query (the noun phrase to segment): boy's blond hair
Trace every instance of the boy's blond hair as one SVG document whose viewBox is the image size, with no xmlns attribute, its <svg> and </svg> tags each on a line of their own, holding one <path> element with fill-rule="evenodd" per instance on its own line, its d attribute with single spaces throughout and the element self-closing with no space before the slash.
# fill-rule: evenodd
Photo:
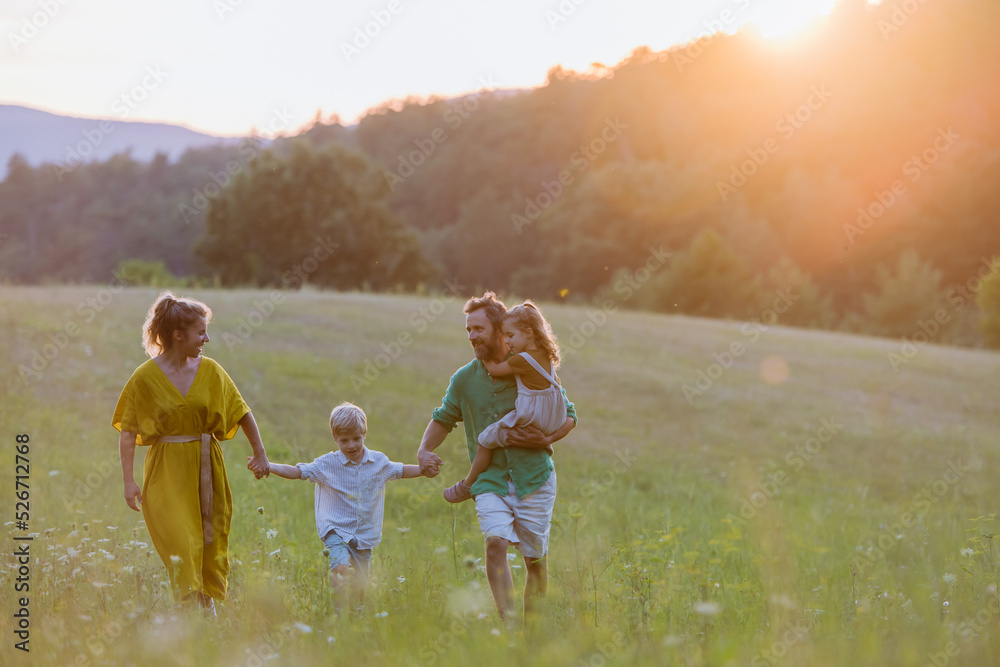
<svg viewBox="0 0 1000 667">
<path fill-rule="evenodd" d="M 367 419 L 363 410 L 359 407 L 349 402 L 344 402 L 334 408 L 330 416 L 330 424 L 332 431 L 335 436 L 342 435 L 348 435 L 356 433 L 367 434 Z"/>
</svg>

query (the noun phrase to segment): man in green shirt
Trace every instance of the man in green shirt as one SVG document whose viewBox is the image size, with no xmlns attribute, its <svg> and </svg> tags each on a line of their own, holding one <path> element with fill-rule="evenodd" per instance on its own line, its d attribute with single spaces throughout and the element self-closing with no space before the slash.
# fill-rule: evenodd
<svg viewBox="0 0 1000 667">
<path fill-rule="evenodd" d="M 522 553 L 527 574 L 524 598 L 524 615 L 534 611 L 536 599 L 545 594 L 547 586 L 547 553 L 552 511 L 556 493 L 556 476 L 550 453 L 552 444 L 566 436 L 576 425 L 575 407 L 567 401 L 567 418 L 563 426 L 548 436 L 532 425 L 509 431 L 507 447 L 493 450 L 490 467 L 479 476 L 472 489 L 486 544 L 486 572 L 498 613 L 503 617 L 511 611 L 513 583 L 507 557 L 508 546 L 514 542 Z M 474 457 L 480 432 L 515 408 L 517 387 L 513 376 L 492 378 L 483 364 L 483 360 L 502 362 L 510 355 L 501 333 L 506 308 L 493 292 L 486 292 L 483 297 L 470 299 L 465 305 L 466 329 L 476 358 L 453 375 L 441 406 L 435 410 L 423 436 L 417 455 L 422 474 L 431 478 L 438 474 L 441 459 L 434 451 L 459 421 L 464 422 L 470 463 Z"/>
</svg>

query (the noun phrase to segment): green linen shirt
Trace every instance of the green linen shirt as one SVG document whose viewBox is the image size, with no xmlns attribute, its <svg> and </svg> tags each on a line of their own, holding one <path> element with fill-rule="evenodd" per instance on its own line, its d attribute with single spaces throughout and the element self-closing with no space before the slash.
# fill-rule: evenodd
<svg viewBox="0 0 1000 667">
<path fill-rule="evenodd" d="M 432 419 L 451 432 L 460 420 L 464 422 L 470 463 L 477 452 L 479 434 L 490 424 L 499 420 L 508 412 L 515 409 L 517 386 L 513 375 L 493 378 L 478 359 L 474 359 L 452 376 L 441 406 L 433 412 Z M 508 447 L 493 449 L 490 467 L 478 477 L 472 488 L 472 494 L 493 492 L 503 496 L 508 494 L 508 478 L 512 480 L 518 497 L 525 497 L 543 485 L 554 469 L 554 465 L 546 449 Z M 567 400 L 567 415 L 577 421 L 575 406 Z"/>
</svg>

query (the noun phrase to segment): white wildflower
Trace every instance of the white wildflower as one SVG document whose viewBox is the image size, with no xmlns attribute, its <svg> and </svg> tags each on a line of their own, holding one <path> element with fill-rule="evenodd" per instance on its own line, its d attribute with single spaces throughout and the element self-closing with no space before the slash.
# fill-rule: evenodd
<svg viewBox="0 0 1000 667">
<path fill-rule="evenodd" d="M 694 611 L 702 615 L 708 616 L 715 615 L 721 612 L 721 606 L 715 602 L 707 601 L 702 601 L 694 604 Z"/>
</svg>

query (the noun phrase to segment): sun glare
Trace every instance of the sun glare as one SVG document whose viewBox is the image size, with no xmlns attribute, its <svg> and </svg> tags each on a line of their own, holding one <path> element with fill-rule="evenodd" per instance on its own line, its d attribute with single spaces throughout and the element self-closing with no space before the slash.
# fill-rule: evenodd
<svg viewBox="0 0 1000 667">
<path fill-rule="evenodd" d="M 773 2 L 760 5 L 751 14 L 748 24 L 754 26 L 763 38 L 770 40 L 780 40 L 793 38 L 817 23 L 832 11 L 836 0 L 798 0 L 786 2 Z"/>
</svg>

